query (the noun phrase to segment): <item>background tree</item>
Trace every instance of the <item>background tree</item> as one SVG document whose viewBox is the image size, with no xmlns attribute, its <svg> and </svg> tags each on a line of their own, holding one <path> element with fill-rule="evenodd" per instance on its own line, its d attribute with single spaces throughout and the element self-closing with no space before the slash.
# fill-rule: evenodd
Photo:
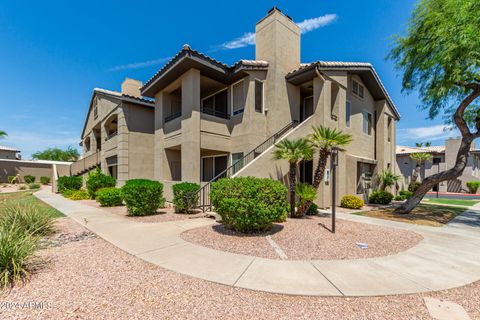
<svg viewBox="0 0 480 320">
<path fill-rule="evenodd" d="M 389 188 L 394 187 L 397 182 L 400 178 L 400 176 L 393 173 L 389 170 L 384 170 L 378 174 L 379 186 L 380 191 L 385 191 Z"/>
<path fill-rule="evenodd" d="M 59 148 L 47 148 L 46 150 L 42 151 L 35 152 L 32 156 L 33 159 L 42 160 L 68 161 L 74 161 L 78 160 L 79 156 L 80 156 L 78 150 L 71 147 L 69 147 L 65 150 L 63 150 Z"/>
<path fill-rule="evenodd" d="M 289 163 L 289 183 L 290 205 L 290 217 L 297 217 L 295 210 L 295 193 L 296 177 L 297 167 L 298 163 L 302 160 L 311 160 L 313 155 L 313 150 L 311 145 L 309 141 L 303 138 L 293 140 L 285 139 L 281 141 L 275 145 L 274 155 L 274 159 L 279 160 L 287 160 Z M 302 214 L 300 211 L 298 215 L 299 218 Z"/>
<path fill-rule="evenodd" d="M 6 132 L 1 130 L 0 131 L 0 138 L 4 138 L 4 137 L 8 136 Z"/>
<path fill-rule="evenodd" d="M 416 147 L 419 148 L 423 147 L 423 143 L 419 142 L 421 143 L 416 142 L 418 143 L 415 143 Z"/>
<path fill-rule="evenodd" d="M 318 127 L 312 127 L 314 132 L 310 135 L 309 139 L 314 148 L 318 150 L 318 160 L 314 175 L 313 184 L 312 184 L 317 191 L 323 179 L 325 173 L 327 162 L 333 148 L 339 148 L 341 149 L 351 143 L 352 139 L 351 135 L 343 133 L 342 131 L 326 127 L 320 126 Z M 313 201 L 308 201 L 303 207 L 304 211 L 302 214 L 308 211 Z"/>
<path fill-rule="evenodd" d="M 441 113 L 452 114 L 451 122 L 459 129 L 462 137 L 455 164 L 452 168 L 427 177 L 411 198 L 395 210 L 396 213 L 409 213 L 433 186 L 443 181 L 455 179 L 462 175 L 467 163 L 468 155 L 472 141 L 480 136 L 480 117 L 479 108 L 474 103 L 480 95 L 480 39 L 478 35 L 480 28 L 480 0 L 420 0 L 409 22 L 407 35 L 403 37 L 399 36 L 395 38 L 395 45 L 389 56 L 396 64 L 397 68 L 403 71 L 402 87 L 404 91 L 409 92 L 417 88 L 422 102 L 423 108 L 428 110 L 430 118 L 434 118 Z"/>
<path fill-rule="evenodd" d="M 416 161 L 416 165 L 415 169 L 413 173 L 411 182 L 416 182 L 420 174 L 420 170 L 422 165 L 427 161 L 431 161 L 432 157 L 432 155 L 428 153 L 422 152 L 418 153 L 414 153 L 410 155 L 410 158 L 415 161 Z"/>
</svg>

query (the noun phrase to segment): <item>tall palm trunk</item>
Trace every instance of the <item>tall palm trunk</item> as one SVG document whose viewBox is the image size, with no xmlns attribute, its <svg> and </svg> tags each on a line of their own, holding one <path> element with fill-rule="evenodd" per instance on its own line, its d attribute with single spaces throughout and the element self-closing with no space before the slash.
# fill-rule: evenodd
<svg viewBox="0 0 480 320">
<path fill-rule="evenodd" d="M 327 149 L 319 149 L 319 157 L 313 180 L 313 185 L 317 191 L 320 185 L 323 180 L 324 174 L 326 169 L 329 152 Z M 299 214 L 303 216 L 309 209 L 313 202 L 311 201 L 306 201 Z"/>
<path fill-rule="evenodd" d="M 412 176 L 412 181 L 410 182 L 416 182 L 419 176 L 420 170 L 420 166 L 418 163 L 415 168 L 414 172 Z"/>
<path fill-rule="evenodd" d="M 295 209 L 295 194 L 296 174 L 296 163 L 290 163 L 289 170 L 289 183 L 290 203 L 290 217 L 294 218 L 295 216 L 296 218 Z"/>
</svg>

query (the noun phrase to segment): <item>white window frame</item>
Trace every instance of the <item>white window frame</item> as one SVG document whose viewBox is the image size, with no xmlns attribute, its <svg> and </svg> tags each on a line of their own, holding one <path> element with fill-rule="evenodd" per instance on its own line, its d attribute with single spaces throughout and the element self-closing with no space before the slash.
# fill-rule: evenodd
<svg viewBox="0 0 480 320">
<path fill-rule="evenodd" d="M 365 95 L 365 90 L 366 92 L 365 86 L 361 83 L 353 78 L 352 79 L 352 86 L 351 90 L 352 94 L 356 96 L 356 97 L 360 99 L 364 99 Z M 358 85 L 357 86 L 357 92 L 354 91 L 354 84 Z M 362 88 L 361 91 L 362 91 L 362 95 L 360 95 L 360 88 Z"/>
<path fill-rule="evenodd" d="M 231 158 L 228 153 L 224 153 L 226 154 L 220 154 L 204 156 L 201 156 L 201 161 L 200 165 L 201 173 L 201 181 L 204 182 L 205 182 L 203 178 L 204 178 L 203 165 L 203 159 L 206 158 L 226 157 L 227 157 L 227 169 L 231 164 Z M 216 177 L 215 176 L 215 161 L 214 159 L 212 163 L 213 165 L 213 172 L 214 176 L 212 178 Z"/>
<path fill-rule="evenodd" d="M 373 124 L 373 114 L 370 112 L 366 110 L 363 110 L 362 113 L 362 133 L 368 136 L 372 136 Z M 365 115 L 365 114 L 370 115 L 370 121 L 371 119 L 370 126 L 370 134 L 368 131 L 368 126 L 367 128 L 367 132 L 364 131 Z M 369 119 L 368 115 L 367 117 L 367 121 Z"/>
<path fill-rule="evenodd" d="M 256 108 L 255 104 L 256 102 L 256 96 L 254 96 L 254 108 L 254 112 L 262 114 L 265 114 L 265 80 L 261 80 L 256 78 L 254 80 L 254 95 L 256 94 L 256 83 L 257 81 L 261 83 L 262 85 L 262 108 L 261 112 L 257 111 Z"/>
<path fill-rule="evenodd" d="M 346 116 L 345 120 L 345 125 L 347 128 L 351 128 L 351 114 L 352 109 L 351 102 L 348 100 L 346 100 L 345 111 L 345 115 L 347 115 L 347 105 L 349 110 L 348 117 L 348 121 Z"/>
<path fill-rule="evenodd" d="M 234 83 L 230 86 L 231 90 L 230 88 L 231 95 L 230 93 L 230 103 L 231 117 L 237 116 L 243 114 L 245 111 L 245 94 L 244 85 L 243 83 L 242 90 L 242 94 L 244 102 L 243 108 L 242 112 L 240 112 L 236 114 L 234 114 L 234 109 L 233 111 L 234 105 L 233 107 L 234 95 L 234 91 L 233 87 L 241 82 L 242 82 L 246 79 L 242 79 Z"/>
</svg>

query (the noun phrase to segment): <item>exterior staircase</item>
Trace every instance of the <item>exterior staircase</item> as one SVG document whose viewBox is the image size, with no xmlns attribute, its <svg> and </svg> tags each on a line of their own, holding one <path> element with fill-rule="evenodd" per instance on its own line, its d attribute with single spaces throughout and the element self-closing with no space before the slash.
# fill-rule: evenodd
<svg viewBox="0 0 480 320">
<path fill-rule="evenodd" d="M 228 178 L 233 176 L 240 170 L 249 164 L 271 147 L 287 133 L 298 125 L 298 121 L 295 120 L 290 123 L 278 131 L 248 153 L 242 158 L 238 160 L 204 185 L 192 196 L 199 197 L 199 205 L 196 207 L 199 208 L 204 212 L 212 210 L 212 205 L 210 199 L 211 184 L 216 181 L 222 178 Z"/>
<path fill-rule="evenodd" d="M 70 175 L 72 176 L 76 176 L 81 175 L 93 169 L 99 165 L 100 165 L 100 152 L 95 152 L 95 153 L 81 159 L 73 163 L 70 167 Z"/>
</svg>

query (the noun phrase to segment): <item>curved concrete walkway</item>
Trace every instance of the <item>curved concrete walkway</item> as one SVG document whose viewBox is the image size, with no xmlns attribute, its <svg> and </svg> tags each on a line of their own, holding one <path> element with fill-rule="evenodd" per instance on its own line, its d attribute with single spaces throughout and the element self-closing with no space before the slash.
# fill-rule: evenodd
<svg viewBox="0 0 480 320">
<path fill-rule="evenodd" d="M 480 230 L 470 226 L 463 227 L 461 217 L 453 224 L 442 228 L 426 227 L 352 215 L 340 215 L 339 218 L 371 224 L 413 230 L 425 238 L 417 246 L 395 255 L 368 259 L 348 260 L 322 260 L 302 261 L 274 260 L 219 251 L 184 241 L 179 235 L 186 230 L 213 224 L 211 219 L 193 219 L 181 221 L 158 223 L 141 223 L 131 221 L 110 213 L 66 199 L 47 190 L 42 190 L 34 194 L 39 198 L 57 209 L 111 243 L 129 253 L 164 268 L 198 278 L 232 286 L 275 293 L 300 295 L 335 296 L 374 296 L 415 293 L 442 290 L 465 285 L 480 280 Z M 480 217 L 480 213 L 470 212 L 468 221 Z"/>
</svg>

